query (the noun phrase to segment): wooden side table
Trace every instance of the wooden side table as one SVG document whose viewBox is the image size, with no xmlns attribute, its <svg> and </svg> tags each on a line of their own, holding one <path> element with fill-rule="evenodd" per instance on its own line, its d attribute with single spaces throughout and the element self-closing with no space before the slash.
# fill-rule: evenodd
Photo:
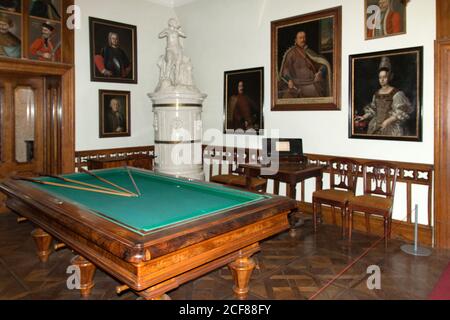
<svg viewBox="0 0 450 320">
<path fill-rule="evenodd" d="M 323 170 L 327 167 L 323 165 L 314 165 L 306 163 L 285 162 L 281 162 L 271 167 L 258 164 L 242 164 L 238 167 L 243 168 L 247 183 L 247 189 L 251 190 L 250 183 L 252 177 L 257 177 L 267 179 L 271 179 L 277 182 L 275 188 L 275 193 L 278 193 L 279 182 L 287 183 L 287 196 L 295 200 L 296 200 L 297 188 L 297 184 L 302 182 L 310 178 L 316 178 L 316 190 L 322 190 L 323 182 Z M 291 234 L 295 234 L 295 228 L 298 226 L 303 224 L 303 220 L 297 222 L 297 218 L 294 212 L 291 216 Z"/>
</svg>

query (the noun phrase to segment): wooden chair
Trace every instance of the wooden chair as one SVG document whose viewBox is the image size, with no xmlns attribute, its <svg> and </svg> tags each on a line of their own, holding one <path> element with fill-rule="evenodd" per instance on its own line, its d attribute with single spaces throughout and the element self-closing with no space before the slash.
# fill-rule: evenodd
<svg viewBox="0 0 450 320">
<path fill-rule="evenodd" d="M 212 176 L 210 179 L 211 182 L 213 182 L 236 187 L 243 188 L 247 188 L 246 178 L 243 171 L 238 169 L 234 170 L 227 174 L 223 174 Z M 253 191 L 265 192 L 267 187 L 267 180 L 259 178 L 252 178 L 250 185 L 250 190 Z"/>
<path fill-rule="evenodd" d="M 354 197 L 348 201 L 348 207 L 349 242 L 351 240 L 352 235 L 353 215 L 354 211 L 362 212 L 366 214 L 366 229 L 370 233 L 370 215 L 377 215 L 383 217 L 384 221 L 384 230 L 385 244 L 386 248 L 391 235 L 392 219 L 392 214 L 396 182 L 399 170 L 393 163 L 379 161 L 377 162 L 370 162 L 365 164 L 363 169 L 364 189 L 364 195 Z"/>
<path fill-rule="evenodd" d="M 321 211 L 322 204 L 331 206 L 333 215 L 333 222 L 336 223 L 336 215 L 335 208 L 340 208 L 342 219 L 342 236 L 345 237 L 345 226 L 347 206 L 349 199 L 355 195 L 358 177 L 359 163 L 351 159 L 345 158 L 334 158 L 330 160 L 330 189 L 320 190 L 313 193 L 313 215 L 314 231 L 317 232 L 317 216 Z"/>
<path fill-rule="evenodd" d="M 245 157 L 245 161 L 249 161 L 249 157 L 248 152 L 241 154 L 235 150 L 233 153 L 228 153 L 226 149 L 219 150 L 213 149 L 211 156 L 211 162 L 213 158 L 217 163 L 211 163 L 209 168 L 210 180 L 212 182 L 236 187 L 243 188 L 247 188 L 246 178 L 243 169 L 239 168 L 237 164 L 239 157 Z M 267 184 L 267 179 L 252 178 L 250 188 L 251 191 L 266 192 Z M 213 175 L 213 170 L 216 164 L 218 167 L 218 175 Z"/>
</svg>

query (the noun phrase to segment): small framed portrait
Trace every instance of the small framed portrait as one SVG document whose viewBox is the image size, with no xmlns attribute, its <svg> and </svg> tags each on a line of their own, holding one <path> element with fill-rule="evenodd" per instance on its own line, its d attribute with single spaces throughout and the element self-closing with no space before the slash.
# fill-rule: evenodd
<svg viewBox="0 0 450 320">
<path fill-rule="evenodd" d="M 264 67 L 255 68 L 231 71 L 224 72 L 224 114 L 225 118 L 224 125 L 224 133 L 233 134 L 262 134 L 264 127 L 263 109 L 264 101 Z"/>
<path fill-rule="evenodd" d="M 0 11 L 7 12 L 17 13 L 21 13 L 22 11 L 22 1 L 20 0 L 0 0 Z"/>
<path fill-rule="evenodd" d="M 0 11 L 0 57 L 13 58 L 22 58 L 22 37 L 21 16 L 19 15 L 7 14 Z"/>
<path fill-rule="evenodd" d="M 89 17 L 90 39 L 91 75 L 91 81 L 125 83 L 131 83 L 135 84 L 138 82 L 137 67 L 137 30 L 136 26 L 91 17 Z"/>
<path fill-rule="evenodd" d="M 126 137 L 131 136 L 130 123 L 130 91 L 125 91 L 99 90 L 99 115 L 100 123 L 99 127 L 100 133 L 100 138 Z"/>
<path fill-rule="evenodd" d="M 61 62 L 62 56 L 61 28 L 61 24 L 50 21 L 32 18 L 30 18 L 29 31 L 29 58 L 33 60 L 52 62 Z"/>
<path fill-rule="evenodd" d="M 29 6 L 29 14 L 31 17 L 42 18 L 47 20 L 51 20 L 61 22 L 62 4 L 62 0 L 31 0 Z"/>
<path fill-rule="evenodd" d="M 403 49 L 355 55 L 350 56 L 350 86 L 349 138 L 413 141 L 422 141 L 422 90 L 423 46 Z"/>
<path fill-rule="evenodd" d="M 279 20 L 271 22 L 271 57 L 272 75 L 271 80 L 272 96 L 271 111 L 333 110 L 340 110 L 341 66 L 341 25 L 342 7 L 337 7 L 304 15 Z"/>
<path fill-rule="evenodd" d="M 391 36 L 398 35 L 406 33 L 406 22 L 407 20 L 406 7 L 409 0 L 365 0 L 365 34 L 366 40 L 381 38 Z"/>
</svg>

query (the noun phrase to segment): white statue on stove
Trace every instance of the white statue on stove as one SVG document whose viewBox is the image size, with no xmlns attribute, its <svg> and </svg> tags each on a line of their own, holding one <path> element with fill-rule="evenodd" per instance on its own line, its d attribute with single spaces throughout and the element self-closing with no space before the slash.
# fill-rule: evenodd
<svg viewBox="0 0 450 320">
<path fill-rule="evenodd" d="M 168 27 L 159 33 L 159 39 L 166 39 L 165 53 L 160 56 L 157 64 L 160 70 L 158 84 L 153 93 L 147 94 L 153 103 L 155 152 L 157 156 L 154 167 L 156 172 L 201 180 L 204 178 L 202 159 L 202 127 L 201 123 L 203 103 L 207 96 L 199 91 L 194 83 L 191 59 L 184 54 L 183 41 L 186 37 L 176 19 L 169 19 Z"/>
<path fill-rule="evenodd" d="M 168 21 L 168 28 L 164 29 L 159 35 L 160 39 L 167 38 L 166 53 L 160 56 L 158 63 L 160 70 L 159 82 L 154 92 L 155 96 L 159 93 L 165 94 L 173 92 L 182 93 L 200 93 L 194 84 L 192 70 L 193 70 L 190 58 L 184 55 L 183 44 L 183 40 L 186 36 L 181 29 L 181 27 L 176 19 L 173 18 Z"/>
</svg>

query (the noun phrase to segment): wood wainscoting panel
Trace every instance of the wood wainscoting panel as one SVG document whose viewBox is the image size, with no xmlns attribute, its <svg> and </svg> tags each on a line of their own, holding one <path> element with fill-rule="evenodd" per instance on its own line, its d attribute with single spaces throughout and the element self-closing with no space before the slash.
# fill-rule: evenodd
<svg viewBox="0 0 450 320">
<path fill-rule="evenodd" d="M 424 225 L 419 224 L 419 239 L 422 245 L 427 245 L 431 246 L 433 244 L 434 220 L 433 212 L 434 180 L 434 166 L 431 164 L 411 163 L 391 161 L 400 168 L 400 173 L 397 182 L 406 184 L 405 205 L 406 211 L 404 215 L 407 221 L 393 220 L 393 236 L 399 238 L 410 241 L 414 240 L 414 226 L 412 217 L 413 213 L 412 201 L 413 197 L 413 187 L 419 186 L 423 186 L 427 188 L 428 206 L 425 207 L 428 219 L 428 223 Z M 204 146 L 203 160 L 207 177 L 219 173 L 225 173 L 235 169 L 239 164 L 257 161 L 258 157 L 260 156 L 261 150 L 253 149 L 235 148 L 219 146 Z M 305 154 L 309 163 L 328 165 L 330 159 L 336 157 L 331 155 Z M 305 183 L 301 184 L 299 207 L 303 213 L 312 214 L 312 204 L 305 201 Z M 370 220 L 370 227 L 371 233 L 378 234 L 382 234 L 383 228 L 381 222 L 373 216 Z M 340 225 L 340 218 L 338 213 L 336 221 L 333 220 L 330 208 L 324 207 L 324 223 L 331 224 L 335 223 Z M 355 230 L 365 231 L 365 216 L 356 214 L 354 220 Z M 361 164 L 374 161 L 373 159 L 351 158 Z M 329 170 L 324 170 L 325 175 L 329 173 Z M 359 175 L 362 177 L 362 170 Z M 275 189 L 279 191 L 279 187 Z"/>
<path fill-rule="evenodd" d="M 376 216 L 370 216 L 369 230 L 366 227 L 366 219 L 364 214 L 356 212 L 354 214 L 353 229 L 359 231 L 381 236 L 382 237 L 384 232 L 383 219 Z M 412 223 L 393 220 L 392 229 L 392 238 L 399 239 L 411 242 L 414 241 L 414 227 Z M 342 221 L 341 215 L 339 210 L 337 207 L 334 218 L 331 208 L 326 206 L 322 206 L 322 220 L 324 224 L 332 225 L 334 224 L 341 225 Z M 418 237 L 420 245 L 431 247 L 433 243 L 433 230 L 431 227 L 424 225 L 419 225 Z M 312 204 L 308 203 L 299 203 L 299 209 L 302 213 L 311 214 L 311 216 L 313 211 Z M 319 233 L 320 231 L 320 225 L 319 227 Z"/>
<path fill-rule="evenodd" d="M 92 160 L 119 160 L 121 161 L 125 159 L 129 162 L 129 161 L 139 163 L 144 155 L 150 157 L 154 156 L 154 146 L 143 146 L 141 147 L 118 148 L 112 149 L 90 150 L 83 151 L 79 151 L 75 152 L 75 161 L 74 165 L 77 170 L 81 168 L 88 169 L 89 163 Z M 150 166 L 153 167 L 153 164 Z"/>
</svg>

